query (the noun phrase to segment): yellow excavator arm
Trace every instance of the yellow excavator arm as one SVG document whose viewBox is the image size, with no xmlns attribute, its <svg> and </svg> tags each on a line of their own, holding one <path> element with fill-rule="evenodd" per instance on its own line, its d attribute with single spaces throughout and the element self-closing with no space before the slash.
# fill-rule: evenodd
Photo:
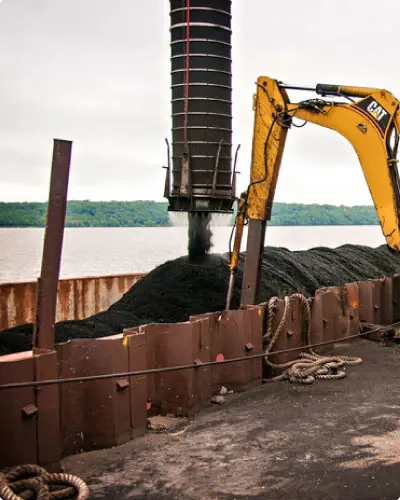
<svg viewBox="0 0 400 500">
<path fill-rule="evenodd" d="M 389 92 L 385 90 L 327 85 L 318 85 L 315 90 L 322 95 L 332 94 L 353 97 L 361 97 L 361 99 L 349 104 L 316 99 L 308 100 L 295 104 L 289 102 L 285 89 L 279 87 L 279 83 L 267 77 L 259 77 L 257 84 L 257 92 L 254 103 L 255 115 L 250 185 L 248 195 L 248 218 L 253 219 L 269 220 L 287 131 L 294 117 L 337 131 L 351 143 L 357 154 L 375 206 L 383 233 L 389 246 L 396 250 L 400 250 L 400 223 L 399 218 L 400 196 L 396 154 L 399 125 L 399 101 Z"/>
<path fill-rule="evenodd" d="M 257 299 L 258 282 L 261 265 L 260 261 L 264 243 L 266 221 L 271 217 L 273 201 L 288 129 L 294 124 L 293 117 L 337 131 L 351 143 L 357 154 L 375 206 L 380 224 L 388 245 L 395 250 L 400 250 L 400 185 L 396 159 L 399 140 L 400 121 L 399 110 L 399 101 L 387 90 L 371 88 L 319 84 L 315 88 L 292 86 L 286 85 L 268 77 L 260 77 L 257 81 L 257 89 L 253 105 L 255 113 L 250 181 L 247 193 L 246 203 L 242 203 L 242 209 L 237 221 L 239 225 L 248 219 L 249 228 L 242 294 L 242 304 L 255 304 Z M 310 99 L 295 103 L 289 101 L 286 89 L 310 90 L 323 97 L 347 97 L 350 103 L 318 98 Z M 237 266 L 237 255 L 240 249 L 240 243 L 236 238 L 231 263 L 231 272 L 234 273 Z"/>
</svg>

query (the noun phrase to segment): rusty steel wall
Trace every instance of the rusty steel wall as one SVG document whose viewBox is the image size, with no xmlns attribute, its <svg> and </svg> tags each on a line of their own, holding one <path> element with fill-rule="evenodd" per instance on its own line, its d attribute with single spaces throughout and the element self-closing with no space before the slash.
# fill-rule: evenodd
<svg viewBox="0 0 400 500">
<path fill-rule="evenodd" d="M 0 468 L 26 462 L 56 467 L 62 456 L 120 444 L 146 431 L 147 417 L 154 413 L 186 415 L 204 407 L 221 386 L 238 391 L 254 383 L 261 383 L 262 377 L 274 374 L 269 367 L 263 367 L 262 357 L 241 362 L 237 361 L 228 364 L 201 366 L 206 362 L 232 359 L 261 354 L 268 321 L 269 307 L 267 303 L 245 309 L 192 316 L 189 321 L 175 324 L 156 324 L 142 325 L 109 337 L 96 339 L 77 339 L 56 346 L 56 351 L 37 350 L 0 357 L 0 385 L 10 383 L 117 373 L 126 373 L 121 377 L 44 387 L 37 391 L 30 387 L 0 390 L 0 404 L 2 420 L 0 431 Z M 311 300 L 311 318 L 310 342 L 315 343 L 338 340 L 360 332 L 363 325 L 393 324 L 400 318 L 399 277 L 387 278 L 320 289 Z M 283 299 L 278 300 L 272 324 L 274 331 L 285 317 L 285 323 L 270 355 L 270 361 L 280 364 L 297 358 L 299 351 L 273 354 L 277 351 L 304 346 L 307 342 L 305 327 L 307 323 L 305 309 L 297 297 L 289 314 L 283 315 L 285 304 Z M 131 376 L 126 372 L 189 365 L 185 370 Z"/>
<path fill-rule="evenodd" d="M 59 387 L 60 395 L 60 421 L 63 456 L 90 450 L 112 447 L 123 443 L 138 435 L 143 434 L 146 429 L 146 377 L 135 380 L 132 376 L 96 381 L 91 381 L 78 384 L 66 384 Z M 79 376 L 89 376 L 143 369 L 147 366 L 140 363 L 140 358 L 145 359 L 143 355 L 146 346 L 141 342 L 144 336 L 138 335 L 133 339 L 119 334 L 113 336 L 96 339 L 77 339 L 56 346 L 60 378 L 69 378 Z"/>
<path fill-rule="evenodd" d="M 32 387 L 0 392 L 1 423 L 0 432 L 0 469 L 10 465 L 15 465 L 25 463 L 38 463 L 46 465 L 49 470 L 58 470 L 61 456 L 60 413 L 59 387 L 55 386 L 46 386 L 37 391 Z M 0 357 L 0 383 L 45 380 L 57 377 L 57 356 L 55 351 L 43 350 L 34 355 L 31 351 L 7 355 Z"/>
<path fill-rule="evenodd" d="M 59 280 L 58 288 L 56 320 L 58 321 L 84 318 L 97 313 L 107 308 L 113 303 L 119 300 L 145 273 L 135 273 L 135 274 L 87 277 L 64 279 Z M 35 318 L 36 296 L 37 283 L 33 281 L 26 282 L 0 283 L 0 331 L 21 324 L 33 322 Z"/>
</svg>

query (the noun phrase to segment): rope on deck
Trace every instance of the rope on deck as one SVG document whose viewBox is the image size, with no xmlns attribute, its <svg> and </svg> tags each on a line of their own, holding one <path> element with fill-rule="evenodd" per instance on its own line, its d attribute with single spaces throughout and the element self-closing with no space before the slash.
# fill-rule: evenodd
<svg viewBox="0 0 400 500">
<path fill-rule="evenodd" d="M 0 498 L 3 500 L 26 500 L 30 499 L 41 500 L 57 500 L 66 499 L 87 500 L 89 497 L 89 489 L 85 482 L 79 477 L 63 473 L 49 473 L 41 467 L 37 465 L 28 464 L 19 466 L 5 473 L 0 473 Z"/>
<path fill-rule="evenodd" d="M 285 304 L 284 312 L 281 320 L 275 332 L 273 332 L 273 322 L 276 314 L 278 298 L 273 296 L 269 301 L 268 306 L 268 313 L 267 332 L 264 336 L 264 342 L 268 344 L 265 349 L 265 361 L 271 368 L 283 370 L 281 374 L 273 379 L 276 380 L 287 380 L 292 383 L 305 384 L 311 384 L 318 380 L 335 380 L 344 378 L 346 375 L 344 368 L 345 365 L 354 365 L 359 364 L 363 361 L 360 357 L 340 356 L 322 356 L 316 353 L 311 348 L 309 353 L 302 352 L 296 360 L 281 364 L 276 364 L 270 361 L 268 356 L 272 354 L 271 351 L 278 338 L 284 330 L 295 299 L 300 299 L 305 321 L 307 325 L 307 344 L 311 344 L 311 320 L 310 301 L 303 294 L 297 293 L 290 296 L 286 296 L 284 300 Z"/>
</svg>

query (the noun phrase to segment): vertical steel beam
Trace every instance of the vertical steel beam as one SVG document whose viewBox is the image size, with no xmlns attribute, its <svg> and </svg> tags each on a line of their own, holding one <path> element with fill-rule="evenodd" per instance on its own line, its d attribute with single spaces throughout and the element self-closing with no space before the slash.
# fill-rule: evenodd
<svg viewBox="0 0 400 500">
<path fill-rule="evenodd" d="M 38 279 L 36 317 L 33 342 L 33 348 L 54 350 L 55 342 L 55 333 L 54 329 L 55 323 L 57 299 L 57 291 L 61 257 L 64 232 L 70 164 L 72 145 L 71 141 L 54 139 L 53 154 L 49 197 L 40 279 Z"/>
<path fill-rule="evenodd" d="M 249 222 L 247 244 L 245 260 L 243 281 L 242 285 L 241 300 L 241 305 L 253 305 L 258 303 L 259 285 L 261 269 L 262 256 L 264 245 L 266 226 L 266 221 L 260 220 L 254 220 L 250 219 Z"/>
</svg>

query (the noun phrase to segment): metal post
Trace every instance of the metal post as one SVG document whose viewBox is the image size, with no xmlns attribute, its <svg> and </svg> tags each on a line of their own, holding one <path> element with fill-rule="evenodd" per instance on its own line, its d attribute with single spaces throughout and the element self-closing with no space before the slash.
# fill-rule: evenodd
<svg viewBox="0 0 400 500">
<path fill-rule="evenodd" d="M 254 220 L 250 219 L 249 222 L 247 244 L 243 280 L 242 286 L 241 301 L 241 305 L 252 305 L 257 304 L 258 300 L 260 274 L 266 227 L 266 221 L 260 220 Z"/>
<path fill-rule="evenodd" d="M 37 286 L 37 297 L 36 320 L 34 331 L 33 344 L 34 348 L 54 350 L 55 341 L 55 325 L 57 298 L 57 291 L 61 257 L 65 222 L 67 198 L 72 142 L 64 140 L 54 139 L 52 165 L 48 206 L 42 259 L 41 274 Z"/>
</svg>

